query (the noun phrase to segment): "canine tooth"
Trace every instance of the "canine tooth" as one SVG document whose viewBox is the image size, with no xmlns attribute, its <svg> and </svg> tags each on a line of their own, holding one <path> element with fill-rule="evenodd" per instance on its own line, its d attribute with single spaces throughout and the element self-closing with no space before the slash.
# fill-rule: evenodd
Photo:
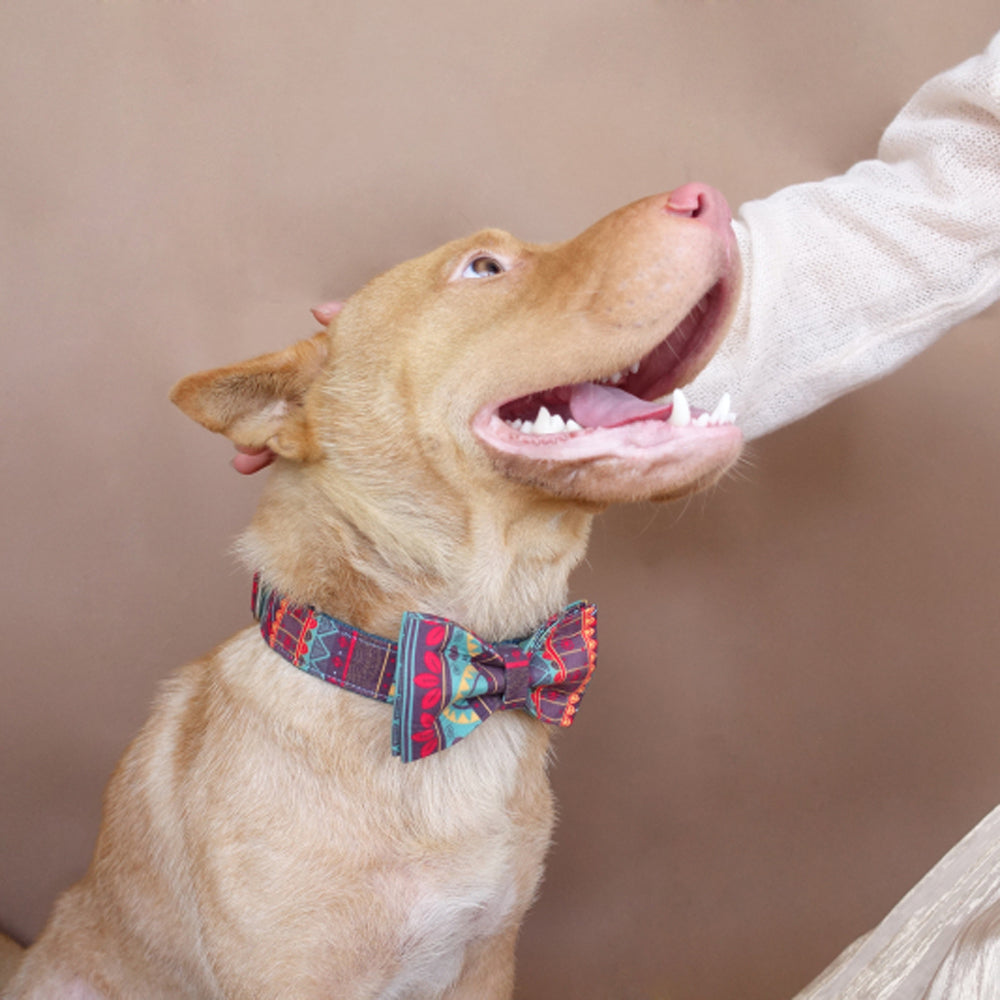
<svg viewBox="0 0 1000 1000">
<path fill-rule="evenodd" d="M 683 392 L 679 388 L 674 390 L 672 398 L 673 408 L 668 423 L 677 426 L 688 426 L 691 422 L 691 418 L 690 407 Z"/>
<path fill-rule="evenodd" d="M 711 422 L 715 424 L 727 423 L 730 412 L 731 399 L 728 392 L 723 394 L 711 416 Z"/>
<path fill-rule="evenodd" d="M 640 365 L 639 361 L 630 366 L 629 371 L 632 375 L 638 372 Z"/>
<path fill-rule="evenodd" d="M 539 410 L 534 423 L 534 433 L 539 434 L 553 434 L 562 432 L 565 428 L 565 423 L 563 419 L 560 415 L 550 413 L 546 407 L 542 406 Z"/>
<path fill-rule="evenodd" d="M 565 429 L 572 432 L 582 430 L 582 426 L 573 419 L 571 418 L 565 422 Z"/>
<path fill-rule="evenodd" d="M 534 427 L 535 433 L 542 434 L 551 433 L 551 426 L 552 416 L 545 406 L 541 406 L 539 410 L 534 422 Z"/>
</svg>

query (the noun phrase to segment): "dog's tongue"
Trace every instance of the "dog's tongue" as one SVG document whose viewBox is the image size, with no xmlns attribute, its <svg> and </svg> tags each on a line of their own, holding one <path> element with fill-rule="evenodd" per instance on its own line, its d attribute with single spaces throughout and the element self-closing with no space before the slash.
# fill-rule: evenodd
<svg viewBox="0 0 1000 1000">
<path fill-rule="evenodd" d="M 583 427 L 613 427 L 641 420 L 666 419 L 671 414 L 672 403 L 647 402 L 621 389 L 608 385 L 590 382 L 573 385 L 569 405 L 572 418 Z"/>
</svg>

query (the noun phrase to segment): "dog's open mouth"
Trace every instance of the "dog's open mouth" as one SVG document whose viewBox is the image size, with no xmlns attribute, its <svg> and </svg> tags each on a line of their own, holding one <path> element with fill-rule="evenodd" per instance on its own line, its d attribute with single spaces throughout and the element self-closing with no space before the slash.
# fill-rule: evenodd
<svg viewBox="0 0 1000 1000">
<path fill-rule="evenodd" d="M 725 396 L 712 413 L 691 410 L 681 390 L 676 388 L 671 399 L 663 398 L 672 389 L 689 360 L 702 354 L 715 327 L 721 305 L 721 281 L 703 297 L 666 339 L 647 355 L 627 368 L 593 382 L 561 386 L 515 399 L 498 408 L 498 416 L 513 429 L 524 435 L 550 435 L 564 432 L 575 433 L 592 428 L 612 428 L 643 420 L 665 420 L 675 426 L 704 426 L 734 422 Z"/>
<path fill-rule="evenodd" d="M 715 284 L 664 340 L 628 367 L 595 380 L 556 386 L 482 408 L 473 419 L 471 429 L 506 474 L 564 496 L 616 501 L 640 494 L 664 499 L 685 494 L 718 478 L 738 456 L 743 441 L 726 393 L 711 412 L 691 407 L 680 387 L 695 377 L 723 339 L 731 304 L 730 282 L 724 278 Z"/>
<path fill-rule="evenodd" d="M 674 330 L 649 353 L 626 368 L 594 381 L 562 385 L 526 395 L 483 410 L 474 421 L 474 429 L 491 444 L 499 437 L 510 444 L 518 441 L 526 445 L 556 444 L 599 430 L 607 430 L 654 420 L 672 429 L 717 427 L 735 424 L 728 394 L 724 394 L 712 412 L 691 408 L 678 383 L 691 379 L 714 349 L 718 323 L 727 305 L 725 283 L 720 281 L 707 292 Z"/>
</svg>

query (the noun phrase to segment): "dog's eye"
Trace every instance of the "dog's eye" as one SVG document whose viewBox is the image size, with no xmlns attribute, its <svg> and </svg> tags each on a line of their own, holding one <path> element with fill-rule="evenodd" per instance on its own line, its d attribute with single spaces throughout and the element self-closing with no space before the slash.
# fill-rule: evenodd
<svg viewBox="0 0 1000 1000">
<path fill-rule="evenodd" d="M 502 273 L 506 270 L 502 262 L 490 255 L 483 254 L 475 257 L 465 266 L 461 276 L 465 278 L 479 278 L 492 277 Z"/>
</svg>

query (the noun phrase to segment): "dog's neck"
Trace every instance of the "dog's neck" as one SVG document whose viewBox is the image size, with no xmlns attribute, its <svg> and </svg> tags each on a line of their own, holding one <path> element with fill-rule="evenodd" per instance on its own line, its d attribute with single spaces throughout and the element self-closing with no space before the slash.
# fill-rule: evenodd
<svg viewBox="0 0 1000 1000">
<path fill-rule="evenodd" d="M 424 611 L 452 619 L 492 641 L 527 633 L 566 602 L 569 574 L 584 554 L 594 511 L 550 501 L 514 504 L 473 502 L 457 495 L 431 504 L 414 503 L 402 490 L 392 502 L 378 507 L 345 490 L 334 505 L 330 503 L 330 482 L 311 488 L 299 470 L 276 468 L 251 527 L 241 541 L 244 560 L 273 586 L 294 599 L 377 635 L 394 636 L 405 611 Z"/>
</svg>

